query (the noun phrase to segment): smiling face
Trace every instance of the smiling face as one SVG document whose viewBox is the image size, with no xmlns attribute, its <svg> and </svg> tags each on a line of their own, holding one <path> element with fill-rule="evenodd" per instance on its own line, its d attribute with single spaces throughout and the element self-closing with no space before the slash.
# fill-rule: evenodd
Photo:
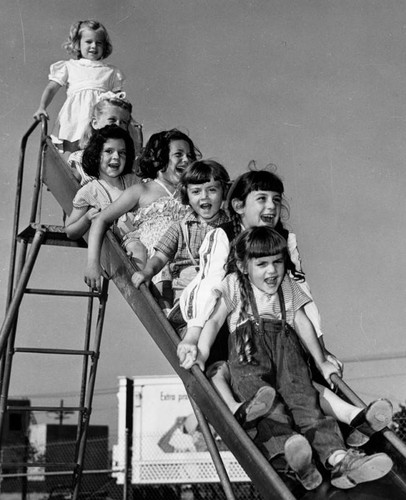
<svg viewBox="0 0 406 500">
<path fill-rule="evenodd" d="M 180 177 L 185 168 L 190 164 L 192 160 L 192 156 L 188 142 L 181 140 L 172 140 L 169 145 L 169 160 L 168 165 L 165 172 L 160 171 L 158 175 L 160 174 L 166 181 L 176 186 L 179 183 Z"/>
<path fill-rule="evenodd" d="M 280 219 L 282 198 L 280 193 L 272 191 L 263 191 L 253 191 L 249 193 L 244 204 L 241 200 L 233 199 L 231 203 L 233 208 L 241 217 L 241 221 L 245 229 L 266 225 L 272 228 L 276 226 Z"/>
<path fill-rule="evenodd" d="M 220 181 L 214 181 L 212 178 L 210 181 L 202 184 L 188 184 L 187 189 L 187 194 L 190 206 L 191 206 L 198 216 L 199 220 L 205 222 L 210 222 L 218 215 L 223 199 L 223 190 Z"/>
<path fill-rule="evenodd" d="M 92 118 L 92 125 L 94 129 L 100 129 L 108 125 L 115 125 L 127 131 L 131 120 L 131 115 L 128 110 L 110 103 L 106 103 L 97 117 Z"/>
<path fill-rule="evenodd" d="M 100 160 L 99 179 L 108 180 L 114 179 L 122 175 L 126 162 L 126 146 L 123 139 L 107 139 L 103 146 Z"/>
<path fill-rule="evenodd" d="M 273 256 L 266 256 L 258 258 L 253 258 L 248 260 L 246 272 L 248 272 L 249 278 L 252 284 L 265 293 L 272 295 L 276 293 L 283 280 L 285 273 L 285 265 L 283 253 L 280 253 Z"/>
<path fill-rule="evenodd" d="M 86 28 L 81 32 L 80 45 L 80 50 L 81 56 L 85 59 L 96 61 L 102 59 L 104 50 L 105 43 L 104 34 L 102 30 L 94 30 Z"/>
</svg>

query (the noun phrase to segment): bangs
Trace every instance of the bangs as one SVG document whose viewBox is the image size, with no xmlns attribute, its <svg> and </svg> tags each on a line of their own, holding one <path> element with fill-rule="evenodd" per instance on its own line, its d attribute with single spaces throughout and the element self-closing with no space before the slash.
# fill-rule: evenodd
<svg viewBox="0 0 406 500">
<path fill-rule="evenodd" d="M 252 178 L 251 191 L 271 191 L 283 194 L 284 188 L 282 181 L 275 175 L 270 172 L 253 172 Z"/>
<path fill-rule="evenodd" d="M 184 180 L 188 184 L 201 184 L 209 182 L 213 179 L 214 181 L 220 180 L 215 178 L 215 176 L 211 170 L 207 168 L 207 165 L 197 166 L 196 164 L 195 168 L 189 169 L 188 175 L 184 176 L 188 178 Z"/>
<path fill-rule="evenodd" d="M 252 230 L 247 247 L 247 257 L 248 259 L 265 257 L 280 254 L 286 255 L 287 249 L 287 241 L 276 231 L 265 226 L 263 227 L 257 227 Z"/>
</svg>

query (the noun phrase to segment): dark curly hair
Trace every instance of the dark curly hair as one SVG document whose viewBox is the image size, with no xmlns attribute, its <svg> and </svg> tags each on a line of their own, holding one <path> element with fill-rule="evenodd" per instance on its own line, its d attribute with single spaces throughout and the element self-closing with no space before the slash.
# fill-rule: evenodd
<svg viewBox="0 0 406 500">
<path fill-rule="evenodd" d="M 147 178 L 154 179 L 156 178 L 159 171 L 166 171 L 169 161 L 170 142 L 178 140 L 182 140 L 188 143 L 190 148 L 190 153 L 192 161 L 194 161 L 201 158 L 201 152 L 194 144 L 190 137 L 177 129 L 170 129 L 172 130 L 159 132 L 152 135 L 143 149 L 140 155 L 137 159 L 137 174 L 140 178 L 147 179 Z"/>
<path fill-rule="evenodd" d="M 68 39 L 63 45 L 63 47 L 68 53 L 72 55 L 77 59 L 81 59 L 82 55 L 80 49 L 80 42 L 83 30 L 88 29 L 95 31 L 102 30 L 104 37 L 104 42 L 102 59 L 104 59 L 111 55 L 113 48 L 107 31 L 103 24 L 98 21 L 93 20 L 76 21 L 71 27 Z"/>
<path fill-rule="evenodd" d="M 189 202 L 187 188 L 191 184 L 203 184 L 209 182 L 213 179 L 215 181 L 219 181 L 221 184 L 224 200 L 226 198 L 228 189 L 230 182 L 230 178 L 228 173 L 224 166 L 213 160 L 197 160 L 187 167 L 182 174 L 180 180 L 180 192 L 181 202 L 186 206 Z"/>
<path fill-rule="evenodd" d="M 82 163 L 84 171 L 90 176 L 99 178 L 99 172 L 101 155 L 103 150 L 103 145 L 110 139 L 120 139 L 124 140 L 126 149 L 126 160 L 124 169 L 122 175 L 127 174 L 132 172 L 133 165 L 135 157 L 134 143 L 128 132 L 115 125 L 109 125 L 99 129 L 95 130 L 89 141 L 87 146 L 84 151 Z"/>
</svg>

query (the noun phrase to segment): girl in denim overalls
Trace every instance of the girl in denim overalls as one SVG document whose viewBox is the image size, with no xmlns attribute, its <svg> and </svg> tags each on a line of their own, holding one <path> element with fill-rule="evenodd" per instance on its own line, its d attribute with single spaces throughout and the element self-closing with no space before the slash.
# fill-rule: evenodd
<svg viewBox="0 0 406 500">
<path fill-rule="evenodd" d="M 202 328 L 212 312 L 216 301 L 212 291 L 219 286 L 225 275 L 225 267 L 232 243 L 243 230 L 257 226 L 266 226 L 276 229 L 287 241 L 287 247 L 290 259 L 294 265 L 290 267 L 289 274 L 298 278 L 298 283 L 309 299 L 304 307 L 306 314 L 313 324 L 325 357 L 336 366 L 337 370 L 342 370 L 342 363 L 326 349 L 321 329 L 319 313 L 311 295 L 310 289 L 304 277 L 295 234 L 287 230 L 282 223 L 289 211 L 284 198 L 284 184 L 273 169 L 260 170 L 250 170 L 239 176 L 234 182 L 229 191 L 226 208 L 230 218 L 229 222 L 208 233 L 199 250 L 199 273 L 186 288 L 180 298 L 180 307 L 187 326 L 177 349 L 180 365 L 188 370 L 196 360 L 198 342 Z M 382 399 L 374 401 L 365 409 L 349 404 L 328 388 L 326 382 L 318 383 L 315 379 L 313 383 L 320 394 L 320 402 L 323 412 L 348 425 L 350 434 L 346 439 L 348 446 L 363 446 L 369 439 L 371 431 L 378 432 L 388 425 L 392 418 L 393 409 L 390 401 Z M 207 375 L 241 426 L 247 430 L 254 425 L 257 418 L 267 414 L 271 405 L 272 392 L 270 387 L 262 387 L 249 400 L 237 400 L 230 389 L 228 365 L 223 360 L 227 358 L 228 347 L 227 343 L 228 335 L 227 328 L 223 328 L 211 350 L 210 358 L 207 362 Z"/>
<path fill-rule="evenodd" d="M 350 488 L 361 482 L 375 480 L 387 474 L 393 465 L 391 460 L 384 452 L 369 456 L 353 450 L 347 450 L 337 423 L 334 419 L 323 414 L 319 405 L 318 394 L 312 384 L 310 373 L 302 342 L 313 358 L 317 367 L 327 381 L 338 369 L 327 360 L 321 348 L 313 327 L 304 310 L 305 305 L 310 299 L 299 285 L 285 272 L 289 269 L 295 277 L 294 268 L 289 258 L 286 241 L 278 232 L 266 226 L 250 228 L 239 235 L 230 254 L 227 266 L 228 273 L 217 291 L 219 299 L 212 315 L 203 328 L 199 341 L 197 362 L 203 366 L 219 329 L 226 318 L 230 330 L 228 363 L 230 370 L 232 387 L 237 397 L 243 400 L 250 399 L 262 386 L 271 386 L 275 391 L 275 397 L 270 412 L 257 422 L 253 440 L 271 463 L 278 469 L 289 466 L 306 489 L 315 489 L 322 481 L 321 475 L 312 460 L 312 447 L 316 453 L 318 460 L 323 467 L 331 470 L 331 483 L 338 488 Z"/>
</svg>

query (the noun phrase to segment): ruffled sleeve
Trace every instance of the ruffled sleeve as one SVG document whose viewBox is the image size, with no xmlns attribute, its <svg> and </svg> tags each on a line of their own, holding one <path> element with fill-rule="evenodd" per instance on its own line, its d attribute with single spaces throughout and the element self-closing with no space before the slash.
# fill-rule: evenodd
<svg viewBox="0 0 406 500">
<path fill-rule="evenodd" d="M 114 72 L 112 86 L 111 90 L 114 92 L 118 92 L 122 90 L 126 79 L 124 74 L 117 68 L 113 66 L 111 66 L 114 70 Z"/>
<path fill-rule="evenodd" d="M 72 203 L 74 208 L 80 209 L 83 208 L 88 208 L 93 205 L 94 207 L 94 198 L 91 193 L 90 187 L 90 183 L 89 183 L 79 189 L 76 194 L 74 198 Z"/>
<path fill-rule="evenodd" d="M 55 63 L 50 66 L 49 80 L 54 81 L 59 84 L 59 85 L 64 86 L 67 84 L 68 80 L 68 74 L 67 61 L 62 60 Z"/>
<path fill-rule="evenodd" d="M 317 307 L 313 299 L 310 288 L 306 280 L 302 282 L 296 282 L 297 284 L 303 291 L 311 300 L 307 303 L 304 308 L 307 315 L 314 327 L 318 337 L 321 337 L 323 334 L 321 327 L 321 318 Z M 298 271 L 302 272 L 302 265 L 297 243 L 296 237 L 294 233 L 289 232 L 288 241 L 288 251 L 292 261 Z"/>
</svg>

